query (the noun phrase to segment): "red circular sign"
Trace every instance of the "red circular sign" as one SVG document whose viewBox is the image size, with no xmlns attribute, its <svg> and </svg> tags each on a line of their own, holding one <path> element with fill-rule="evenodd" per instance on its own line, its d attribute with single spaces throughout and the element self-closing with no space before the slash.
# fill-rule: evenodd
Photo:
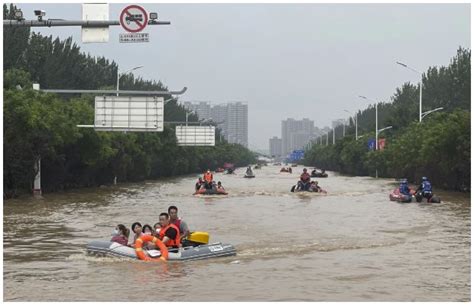
<svg viewBox="0 0 474 305">
<path fill-rule="evenodd" d="M 148 22 L 148 16 L 144 8 L 136 5 L 130 5 L 123 9 L 120 16 L 120 22 L 122 26 L 126 31 L 134 33 L 142 31 L 146 26 Z"/>
</svg>

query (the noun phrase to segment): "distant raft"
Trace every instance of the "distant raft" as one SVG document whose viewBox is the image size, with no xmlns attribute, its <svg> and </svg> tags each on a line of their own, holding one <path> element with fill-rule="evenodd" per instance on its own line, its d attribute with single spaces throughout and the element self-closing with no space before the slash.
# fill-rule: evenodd
<svg viewBox="0 0 474 305">
<path fill-rule="evenodd" d="M 223 189 L 216 189 L 214 188 L 210 189 L 202 188 L 198 190 L 192 195 L 227 195 L 228 193 Z"/>
</svg>

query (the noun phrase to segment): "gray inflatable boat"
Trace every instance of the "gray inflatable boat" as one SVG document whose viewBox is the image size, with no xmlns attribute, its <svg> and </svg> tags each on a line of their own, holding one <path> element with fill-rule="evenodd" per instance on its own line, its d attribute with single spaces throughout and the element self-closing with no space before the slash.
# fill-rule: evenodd
<svg viewBox="0 0 474 305">
<path fill-rule="evenodd" d="M 176 249 L 169 249 L 168 261 L 174 261 L 197 260 L 218 257 L 232 256 L 237 254 L 233 245 L 220 243 L 211 243 L 213 244 L 208 244 L 196 246 L 192 246 Z M 115 242 L 95 240 L 88 243 L 87 248 L 87 254 L 97 256 L 104 256 L 121 257 L 138 259 L 135 252 L 135 249 L 131 247 L 125 246 Z M 145 250 L 150 257 L 154 258 L 158 258 L 161 254 L 159 250 Z"/>
</svg>

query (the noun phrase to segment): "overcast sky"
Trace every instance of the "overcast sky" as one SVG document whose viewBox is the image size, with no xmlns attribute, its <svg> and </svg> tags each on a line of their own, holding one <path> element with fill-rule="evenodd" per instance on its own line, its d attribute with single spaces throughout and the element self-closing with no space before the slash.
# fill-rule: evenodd
<svg viewBox="0 0 474 305">
<path fill-rule="evenodd" d="M 146 79 L 162 80 L 172 91 L 187 86 L 189 90 L 180 99 L 184 101 L 202 100 L 217 103 L 232 101 L 247 101 L 249 109 L 249 142 L 251 148 L 268 149 L 268 138 L 281 135 L 281 120 L 309 118 L 320 128 L 331 124 L 332 120 L 349 116 L 343 109 L 353 112 L 366 107 L 368 103 L 356 97 L 362 94 L 377 100 L 389 101 L 396 88 L 407 81 L 417 82 L 419 77 L 415 73 L 396 65 L 394 61 L 402 61 L 421 71 L 425 71 L 430 66 L 448 65 L 459 46 L 470 48 L 470 4 L 149 4 L 142 4 L 148 12 L 158 12 L 159 20 L 172 21 L 170 26 L 149 26 L 143 32 L 150 33 L 150 43 L 132 44 L 119 44 L 118 35 L 125 32 L 120 26 L 111 27 L 109 43 L 82 44 L 80 27 L 54 28 L 34 28 L 44 34 L 65 38 L 72 35 L 82 50 L 96 56 L 104 56 L 117 62 L 122 71 L 140 65 L 146 66 L 134 73 Z M 19 4 L 28 20 L 34 18 L 33 9 L 46 10 L 46 18 L 81 19 L 81 4 Z M 117 20 L 124 5 L 110 3 L 110 19 Z"/>
</svg>

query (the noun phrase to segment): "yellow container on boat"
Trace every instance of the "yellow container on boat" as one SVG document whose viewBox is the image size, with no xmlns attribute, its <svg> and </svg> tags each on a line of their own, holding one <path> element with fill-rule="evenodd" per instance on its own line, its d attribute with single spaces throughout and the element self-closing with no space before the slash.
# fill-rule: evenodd
<svg viewBox="0 0 474 305">
<path fill-rule="evenodd" d="M 203 244 L 207 244 L 209 241 L 209 233 L 207 232 L 192 232 L 187 239 L 189 241 L 190 241 Z"/>
</svg>

